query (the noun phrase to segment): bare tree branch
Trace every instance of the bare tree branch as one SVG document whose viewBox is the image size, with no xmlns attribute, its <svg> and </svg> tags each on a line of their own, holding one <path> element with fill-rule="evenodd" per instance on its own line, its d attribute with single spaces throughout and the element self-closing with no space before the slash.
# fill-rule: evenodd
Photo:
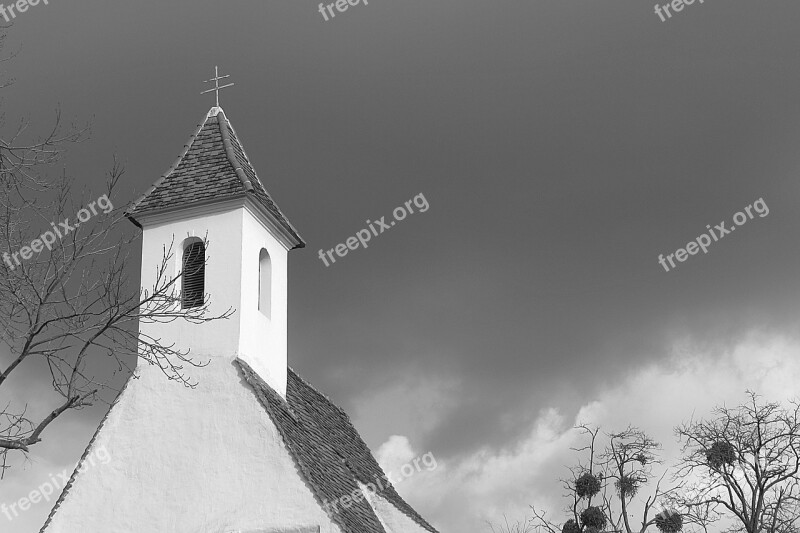
<svg viewBox="0 0 800 533">
<path fill-rule="evenodd" d="M 0 139 L 0 315 L 0 341 L 12 356 L 6 361 L 0 360 L 0 391 L 24 364 L 43 359 L 49 372 L 52 389 L 62 398 L 49 414 L 35 421 L 25 406 L 7 406 L 0 414 L 0 478 L 8 466 L 8 451 L 28 452 L 31 446 L 41 441 L 47 428 L 64 413 L 105 401 L 102 393 L 117 394 L 112 382 L 92 375 L 100 358 L 114 362 L 114 373 L 131 374 L 131 361 L 139 360 L 158 367 L 166 378 L 192 388 L 198 384 L 186 375 L 187 367 L 199 367 L 208 363 L 193 359 L 188 351 L 138 332 L 139 324 L 183 320 L 197 324 L 229 318 L 233 309 L 211 316 L 207 294 L 202 306 L 183 310 L 179 284 L 183 272 L 173 273 L 174 257 L 172 246 L 165 246 L 154 285 L 144 290 L 130 280 L 129 271 L 138 266 L 130 261 L 129 250 L 139 235 L 111 201 L 125 171 L 116 159 L 107 177 L 105 192 L 96 202 L 77 204 L 72 181 L 65 175 L 51 179 L 45 171 L 62 156 L 64 145 L 84 141 L 87 129 L 74 127 L 61 134 L 59 112 L 54 129 L 41 139 L 22 140 L 29 124 L 23 122 L 8 139 Z M 85 190 L 79 197 L 87 201 Z"/>
<path fill-rule="evenodd" d="M 692 482 L 692 491 L 684 497 L 684 504 L 691 509 L 701 509 L 703 513 L 726 517 L 735 523 L 728 530 L 750 533 L 797 533 L 800 522 L 800 482 L 797 477 L 800 470 L 800 405 L 795 401 L 784 407 L 777 403 L 764 403 L 756 393 L 748 391 L 749 401 L 735 408 L 717 407 L 711 420 L 689 421 L 676 428 L 676 433 L 683 442 L 683 457 L 675 477 Z"/>
</svg>

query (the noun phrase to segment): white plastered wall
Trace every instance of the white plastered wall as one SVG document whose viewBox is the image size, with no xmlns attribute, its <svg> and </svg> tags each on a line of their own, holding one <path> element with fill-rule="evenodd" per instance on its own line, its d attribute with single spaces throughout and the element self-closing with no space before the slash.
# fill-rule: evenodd
<svg viewBox="0 0 800 533">
<path fill-rule="evenodd" d="M 288 365 L 287 353 L 288 249 L 272 235 L 265 222 L 242 202 L 217 204 L 179 212 L 144 221 L 142 256 L 142 287 L 151 292 L 156 279 L 156 269 L 162 263 L 164 247 L 173 243 L 174 254 L 166 274 L 171 278 L 180 272 L 184 246 L 188 238 L 208 239 L 205 290 L 210 296 L 209 316 L 219 316 L 231 308 L 236 312 L 227 319 L 195 324 L 180 319 L 167 323 L 140 324 L 141 331 L 165 345 L 175 344 L 176 349 L 190 350 L 192 357 L 203 360 L 218 358 L 230 360 L 240 356 L 274 389 L 285 397 Z M 258 310 L 259 287 L 259 254 L 262 248 L 268 251 L 272 263 L 271 319 Z M 179 280 L 175 289 L 181 290 Z"/>
<path fill-rule="evenodd" d="M 131 381 L 117 403 L 110 412 L 89 453 L 105 448 L 103 455 L 110 457 L 108 464 L 98 463 L 80 472 L 46 533 L 116 533 L 172 532 L 179 533 L 253 531 L 289 531 L 320 527 L 320 533 L 341 533 L 327 516 L 300 475 L 275 426 L 252 392 L 229 361 L 214 359 L 209 366 L 196 372 L 200 382 L 196 389 L 188 389 L 174 382 L 167 382 L 155 367 L 139 368 L 140 379 Z"/>
<path fill-rule="evenodd" d="M 262 220 L 247 208 L 242 214 L 242 229 L 243 257 L 241 266 L 242 294 L 240 307 L 241 313 L 239 336 L 239 355 L 256 372 L 281 395 L 285 396 L 287 383 L 288 303 L 288 250 L 271 234 Z M 271 311 L 269 319 L 258 309 L 259 297 L 259 257 L 261 249 L 266 249 L 270 256 L 272 277 L 271 290 Z"/>
</svg>

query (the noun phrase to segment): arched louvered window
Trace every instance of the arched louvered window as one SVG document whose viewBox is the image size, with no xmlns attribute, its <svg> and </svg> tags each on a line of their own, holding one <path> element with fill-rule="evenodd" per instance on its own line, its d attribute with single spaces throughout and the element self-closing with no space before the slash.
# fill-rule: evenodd
<svg viewBox="0 0 800 533">
<path fill-rule="evenodd" d="M 205 293 L 205 247 L 203 242 L 199 241 L 195 241 L 187 244 L 184 250 L 183 257 L 182 298 L 182 308 L 186 309 L 203 306 Z"/>
<path fill-rule="evenodd" d="M 267 318 L 271 318 L 271 285 L 272 277 L 271 260 L 267 249 L 261 249 L 259 257 L 259 309 Z"/>
</svg>

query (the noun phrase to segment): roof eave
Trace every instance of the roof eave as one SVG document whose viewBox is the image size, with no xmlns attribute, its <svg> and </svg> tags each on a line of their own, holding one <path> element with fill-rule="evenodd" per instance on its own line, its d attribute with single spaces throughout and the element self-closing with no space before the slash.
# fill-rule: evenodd
<svg viewBox="0 0 800 533">
<path fill-rule="evenodd" d="M 252 208 L 261 216 L 257 217 L 268 224 L 269 229 L 283 237 L 282 239 L 289 250 L 306 247 L 306 243 L 297 231 L 288 220 L 280 220 L 257 199 L 253 193 L 249 193 L 245 195 L 246 200 L 244 204 Z"/>
<path fill-rule="evenodd" d="M 201 215 L 211 212 L 220 212 L 243 207 L 248 208 L 276 237 L 289 250 L 304 248 L 306 243 L 288 221 L 284 223 L 278 219 L 250 193 L 240 193 L 224 199 L 214 198 L 181 205 L 143 211 L 133 213 L 125 211 L 125 216 L 134 224 L 141 229 L 146 225 L 158 224 L 176 219 L 179 212 L 183 216 Z"/>
</svg>

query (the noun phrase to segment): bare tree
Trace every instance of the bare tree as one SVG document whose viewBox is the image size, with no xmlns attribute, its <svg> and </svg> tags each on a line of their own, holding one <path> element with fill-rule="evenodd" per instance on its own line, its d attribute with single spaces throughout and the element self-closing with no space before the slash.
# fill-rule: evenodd
<svg viewBox="0 0 800 533">
<path fill-rule="evenodd" d="M 735 408 L 718 407 L 710 420 L 690 421 L 676 428 L 676 433 L 684 444 L 682 462 L 677 474 L 692 489 L 684 498 L 684 504 L 693 509 L 702 509 L 725 520 L 727 531 L 753 533 L 797 533 L 800 528 L 800 404 L 793 400 L 787 408 L 777 403 L 764 403 L 756 393 L 748 391 L 749 401 Z"/>
<path fill-rule="evenodd" d="M 660 531 L 682 530 L 683 516 L 673 509 L 667 509 L 678 489 L 674 487 L 664 490 L 662 485 L 667 472 L 664 471 L 648 494 L 639 499 L 641 506 L 638 516 L 641 521 L 634 526 L 630 520 L 632 508 L 636 506 L 636 495 L 655 479 L 654 466 L 664 464 L 660 457 L 661 445 L 638 428 L 630 426 L 623 431 L 609 435 L 609 443 L 605 451 L 601 456 L 606 474 L 606 483 L 614 482 L 614 498 L 608 498 L 608 492 L 604 493 L 605 505 L 614 531 L 623 531 L 627 533 L 644 533 L 654 524 Z M 655 512 L 658 507 L 664 507 L 659 513 Z"/>
<path fill-rule="evenodd" d="M 140 235 L 111 202 L 124 171 L 115 160 L 107 178 L 104 195 L 91 204 L 87 190 L 75 195 L 72 181 L 65 176 L 50 178 L 47 173 L 57 163 L 68 145 L 86 140 L 87 128 L 73 125 L 62 131 L 60 113 L 56 114 L 55 127 L 45 136 L 26 141 L 28 122 L 21 123 L 9 137 L 0 139 L 0 319 L 0 340 L 12 357 L 7 361 L 0 357 L 0 392 L 8 388 L 10 380 L 25 363 L 43 362 L 58 400 L 48 415 L 32 415 L 27 402 L 0 404 L 0 478 L 8 467 L 8 453 L 14 451 L 26 454 L 31 446 L 41 441 L 46 428 L 65 412 L 108 401 L 104 392 L 117 393 L 111 378 L 96 378 L 97 365 L 111 360 L 114 374 L 130 375 L 136 357 L 159 368 L 166 378 L 191 388 L 197 385 L 185 372 L 185 365 L 200 366 L 206 363 L 191 358 L 189 352 L 138 332 L 139 323 L 185 320 L 196 324 L 230 317 L 232 309 L 211 317 L 207 294 L 201 306 L 183 310 L 177 284 L 183 273 L 172 275 L 173 249 L 165 246 L 154 286 L 145 290 L 130 280 L 130 270 L 139 266 L 129 258 L 130 246 Z"/>
<path fill-rule="evenodd" d="M 64 412 L 92 405 L 101 391 L 119 392 L 106 380 L 98 380 L 92 373 L 95 369 L 90 360 L 105 356 L 115 363 L 115 372 L 132 373 L 130 362 L 138 358 L 158 367 L 167 379 L 191 388 L 197 384 L 184 373 L 184 365 L 201 366 L 206 363 L 192 359 L 189 352 L 139 332 L 137 326 L 142 323 L 182 320 L 198 323 L 227 318 L 233 313 L 232 309 L 211 317 L 208 311 L 208 295 L 204 295 L 203 306 L 183 309 L 177 283 L 184 272 L 171 276 L 169 267 L 173 262 L 172 246 L 166 247 L 157 269 L 156 283 L 147 291 L 130 281 L 129 270 L 137 266 L 129 257 L 130 244 L 138 237 L 138 232 L 126 235 L 120 226 L 129 224 L 118 209 L 79 226 L 64 214 L 77 212 L 66 200 L 71 197 L 71 183 L 62 179 L 54 201 L 42 206 L 38 199 L 22 200 L 16 204 L 8 198 L 20 195 L 24 187 L 8 179 L 0 187 L 0 248 L 10 250 L 28 250 L 28 257 L 8 253 L 0 264 L 0 341 L 7 346 L 12 356 L 11 361 L 0 369 L 0 390 L 23 363 L 39 359 L 45 361 L 53 389 L 62 399 L 47 416 L 33 421 L 27 414 L 27 406 L 6 405 L 0 412 L 0 451 L 5 469 L 8 450 L 28 452 L 30 446 L 41 441 L 44 430 Z M 116 164 L 109 175 L 107 192 L 100 198 L 109 199 L 123 173 Z M 43 227 L 50 232 L 59 231 L 63 237 L 45 249 L 46 238 L 39 233 Z M 57 228 L 62 222 L 72 230 Z M 20 221 L 24 214 L 34 216 Z M 47 190 L 41 189 L 37 192 L 42 196 Z M 38 246 L 40 253 L 32 254 Z"/>
<path fill-rule="evenodd" d="M 562 481 L 564 497 L 570 501 L 565 510 L 567 520 L 561 525 L 548 517 L 546 512 L 531 506 L 537 531 L 551 533 L 596 533 L 602 531 L 625 533 L 644 533 L 654 526 L 664 533 L 674 533 L 683 528 L 683 515 L 669 508 L 673 502 L 678 486 L 663 490 L 662 485 L 666 471 L 656 480 L 654 467 L 663 463 L 659 457 L 660 445 L 639 429 L 631 426 L 623 431 L 606 435 L 608 441 L 604 449 L 599 448 L 600 429 L 582 424 L 578 428 L 588 440 L 586 445 L 571 449 L 587 458 L 578 462 L 577 466 L 570 468 L 571 477 Z M 640 507 L 638 522 L 635 526 L 631 518 L 636 507 Z M 655 482 L 654 486 L 645 494 L 647 487 Z M 657 508 L 664 508 L 659 514 L 655 512 Z"/>
</svg>

